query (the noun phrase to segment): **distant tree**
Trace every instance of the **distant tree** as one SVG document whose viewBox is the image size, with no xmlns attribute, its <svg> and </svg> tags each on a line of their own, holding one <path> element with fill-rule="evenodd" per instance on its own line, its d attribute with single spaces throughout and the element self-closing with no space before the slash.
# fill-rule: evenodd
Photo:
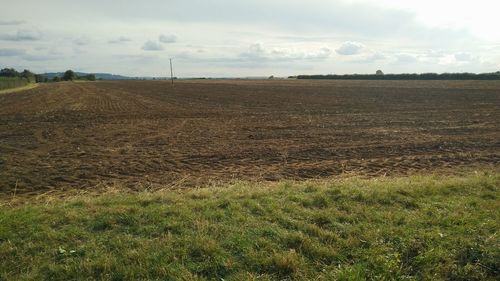
<svg viewBox="0 0 500 281">
<path fill-rule="evenodd" d="M 38 83 L 47 82 L 48 78 L 43 75 L 39 74 L 35 74 L 35 82 Z"/>
<path fill-rule="evenodd" d="M 62 79 L 58 76 L 54 76 L 56 77 L 53 77 L 52 81 L 55 82 L 60 82 L 61 80 Z"/>
<path fill-rule="evenodd" d="M 0 71 L 0 76 L 5 77 L 20 77 L 20 73 L 14 69 L 12 68 L 5 68 L 1 70 Z"/>
<path fill-rule="evenodd" d="M 478 74 L 472 73 L 444 73 L 440 74 L 436 73 L 424 73 L 420 74 L 412 73 L 404 73 L 402 74 L 386 74 L 382 75 L 374 74 L 353 74 L 337 75 L 333 74 L 323 75 L 300 75 L 296 77 L 299 79 L 332 79 L 355 80 L 500 80 L 500 75 L 493 73 L 482 73 Z"/>
<path fill-rule="evenodd" d="M 267 78 L 269 79 L 274 79 L 274 75 L 272 75 Z"/>
<path fill-rule="evenodd" d="M 383 71 L 381 70 L 377 70 L 376 73 L 376 75 L 384 75 Z"/>
<path fill-rule="evenodd" d="M 35 74 L 30 71 L 25 69 L 21 74 L 20 72 L 20 76 L 27 79 L 28 81 L 32 83 L 36 82 L 36 79 Z"/>
<path fill-rule="evenodd" d="M 90 74 L 86 75 L 82 77 L 81 78 L 81 79 L 91 81 L 95 81 L 96 79 L 96 78 L 95 74 Z"/>
<path fill-rule="evenodd" d="M 77 76 L 74 71 L 70 70 L 67 70 L 63 75 L 62 80 L 67 81 L 72 81 L 76 79 L 77 77 Z"/>
</svg>

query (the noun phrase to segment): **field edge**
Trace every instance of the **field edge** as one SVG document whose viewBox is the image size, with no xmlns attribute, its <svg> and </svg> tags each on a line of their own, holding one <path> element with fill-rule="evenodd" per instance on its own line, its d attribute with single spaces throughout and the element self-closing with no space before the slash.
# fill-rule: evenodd
<svg viewBox="0 0 500 281">
<path fill-rule="evenodd" d="M 24 86 L 12 88 L 1 90 L 0 91 L 0 95 L 5 94 L 15 93 L 17 92 L 29 90 L 34 89 L 40 85 L 37 83 L 31 83 L 29 84 Z"/>
</svg>

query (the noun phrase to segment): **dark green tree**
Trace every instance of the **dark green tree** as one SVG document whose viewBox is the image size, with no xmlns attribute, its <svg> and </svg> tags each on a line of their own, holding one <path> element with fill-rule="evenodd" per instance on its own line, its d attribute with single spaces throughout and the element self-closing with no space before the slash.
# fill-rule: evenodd
<svg viewBox="0 0 500 281">
<path fill-rule="evenodd" d="M 36 81 L 36 79 L 35 74 L 30 71 L 25 69 L 20 75 L 21 75 L 21 77 L 25 78 L 31 83 L 37 82 Z"/>
<path fill-rule="evenodd" d="M 77 77 L 77 76 L 74 71 L 71 70 L 67 70 L 64 74 L 62 78 L 62 80 L 67 81 L 72 81 L 76 79 Z"/>
<path fill-rule="evenodd" d="M 14 69 L 12 68 L 5 68 L 1 70 L 0 71 L 0 76 L 5 77 L 20 77 L 20 73 Z"/>
<path fill-rule="evenodd" d="M 35 74 L 35 79 L 37 84 L 38 83 L 48 82 L 48 78 L 46 76 L 39 74 Z"/>
</svg>

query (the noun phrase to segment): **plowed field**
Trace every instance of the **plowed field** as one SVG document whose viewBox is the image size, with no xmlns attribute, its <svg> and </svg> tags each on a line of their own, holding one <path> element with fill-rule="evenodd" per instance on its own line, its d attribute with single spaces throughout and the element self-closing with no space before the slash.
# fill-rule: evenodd
<svg viewBox="0 0 500 281">
<path fill-rule="evenodd" d="M 135 81 L 44 84 L 32 90 L 0 95 L 0 194 L 34 194 L 51 190 L 80 189 L 115 183 L 135 189 L 175 186 L 192 186 L 212 181 L 298 179 L 335 176 L 346 172 L 369 176 L 404 174 L 441 169 L 472 167 L 498 168 L 500 163 L 500 82 L 489 81 L 224 81 L 179 81 L 173 88 L 168 82 L 152 81 Z"/>
</svg>

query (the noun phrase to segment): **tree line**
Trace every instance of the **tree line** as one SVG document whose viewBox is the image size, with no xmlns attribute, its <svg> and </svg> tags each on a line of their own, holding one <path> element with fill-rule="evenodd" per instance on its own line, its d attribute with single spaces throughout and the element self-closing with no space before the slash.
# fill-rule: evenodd
<svg viewBox="0 0 500 281">
<path fill-rule="evenodd" d="M 12 68 L 5 68 L 0 70 L 0 77 L 17 78 L 25 79 L 29 82 L 31 83 L 38 82 L 37 79 L 37 75 L 30 71 L 25 69 L 24 71 L 20 72 Z"/>
<path fill-rule="evenodd" d="M 352 74 L 338 75 L 334 74 L 320 75 L 305 75 L 291 76 L 288 78 L 305 79 L 321 79 L 344 80 L 500 80 L 500 71 L 492 73 L 483 73 L 479 74 L 473 73 L 445 73 L 437 74 L 439 73 L 405 74 L 379 74 L 381 73 L 373 74 Z"/>
<path fill-rule="evenodd" d="M 95 74 L 90 74 L 79 76 L 72 70 L 68 70 L 60 77 L 56 76 L 50 79 L 45 76 L 41 74 L 36 74 L 26 69 L 21 72 L 19 72 L 13 68 L 4 68 L 0 70 L 0 77 L 16 78 L 25 79 L 30 83 L 39 83 L 52 82 L 67 81 L 82 80 L 95 81 L 96 79 Z"/>
<path fill-rule="evenodd" d="M 53 77 L 53 81 L 57 82 L 60 81 L 68 81 L 81 80 L 94 81 L 97 79 L 96 78 L 95 74 L 88 74 L 81 76 L 80 76 L 75 72 L 72 70 L 68 70 L 64 72 L 64 73 L 61 77 L 57 76 Z"/>
</svg>

